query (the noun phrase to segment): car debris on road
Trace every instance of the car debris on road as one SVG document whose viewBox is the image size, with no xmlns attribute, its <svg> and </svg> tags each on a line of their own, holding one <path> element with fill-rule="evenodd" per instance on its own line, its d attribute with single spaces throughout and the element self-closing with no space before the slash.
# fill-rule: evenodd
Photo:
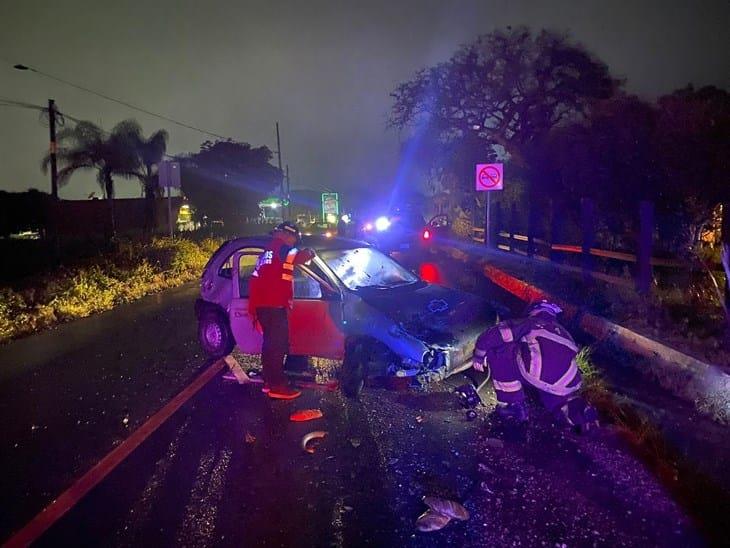
<svg viewBox="0 0 730 548">
<path fill-rule="evenodd" d="M 303 422 L 313 420 L 320 418 L 324 416 L 320 409 L 304 409 L 292 413 L 290 416 L 290 421 L 295 422 Z"/>
<path fill-rule="evenodd" d="M 327 436 L 327 431 L 313 431 L 308 433 L 302 438 L 301 445 L 302 449 L 306 452 L 312 454 L 316 451 L 314 445 L 310 446 L 310 442 L 317 440 L 321 440 Z"/>
</svg>

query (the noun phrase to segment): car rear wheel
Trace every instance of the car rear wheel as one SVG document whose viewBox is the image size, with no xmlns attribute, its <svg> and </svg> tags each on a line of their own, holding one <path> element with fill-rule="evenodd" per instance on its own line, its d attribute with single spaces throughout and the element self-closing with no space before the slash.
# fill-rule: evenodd
<svg viewBox="0 0 730 548">
<path fill-rule="evenodd" d="M 353 398 L 358 398 L 364 387 L 366 379 L 368 375 L 369 363 L 368 353 L 363 343 L 359 342 L 351 345 L 347 349 L 341 372 L 341 385 L 343 393 L 348 397 Z"/>
<path fill-rule="evenodd" d="M 213 310 L 209 310 L 202 313 L 199 319 L 198 330 L 198 334 L 200 345 L 208 356 L 212 358 L 221 358 L 226 356 L 231 353 L 234 347 L 234 340 L 229 328 L 227 320 L 221 313 Z"/>
</svg>

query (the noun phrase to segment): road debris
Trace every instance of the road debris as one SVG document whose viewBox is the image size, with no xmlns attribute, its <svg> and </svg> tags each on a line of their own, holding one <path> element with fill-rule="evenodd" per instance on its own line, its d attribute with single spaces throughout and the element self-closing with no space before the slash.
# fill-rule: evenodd
<svg viewBox="0 0 730 548">
<path fill-rule="evenodd" d="M 438 513 L 449 517 L 450 518 L 464 521 L 469 519 L 469 513 L 464 506 L 457 502 L 451 500 L 430 496 L 424 496 L 422 500 L 431 510 Z"/>
<path fill-rule="evenodd" d="M 437 531 L 445 527 L 450 522 L 451 518 L 429 509 L 418 517 L 415 524 L 418 531 L 427 532 Z"/>
<path fill-rule="evenodd" d="M 301 445 L 302 449 L 307 452 L 311 454 L 315 453 L 315 449 L 314 445 L 310 446 L 308 444 L 314 440 L 320 440 L 327 436 L 327 431 L 312 431 L 307 434 L 302 438 Z"/>
<path fill-rule="evenodd" d="M 251 444 L 255 443 L 256 439 L 256 437 L 249 432 L 246 432 L 245 437 L 245 441 L 247 444 Z"/>
<path fill-rule="evenodd" d="M 422 423 L 424 421 L 424 417 L 422 415 L 418 415 L 416 418 L 416 420 L 418 423 Z"/>
<path fill-rule="evenodd" d="M 351 444 L 353 448 L 358 448 L 361 444 L 361 439 L 359 438 L 353 437 L 355 438 L 350 438 L 350 444 Z"/>
<path fill-rule="evenodd" d="M 473 409 L 469 409 L 466 413 L 465 418 L 466 416 L 466 420 L 470 422 L 476 419 L 477 417 L 477 412 Z"/>
<path fill-rule="evenodd" d="M 465 384 L 456 388 L 454 392 L 457 396 L 461 405 L 467 409 L 471 409 L 476 407 L 482 403 L 481 399 L 475 388 L 472 384 Z"/>
<path fill-rule="evenodd" d="M 305 410 L 296 411 L 290 415 L 290 421 L 297 422 L 303 422 L 316 419 L 323 417 L 323 412 L 319 409 L 303 409 Z"/>
</svg>

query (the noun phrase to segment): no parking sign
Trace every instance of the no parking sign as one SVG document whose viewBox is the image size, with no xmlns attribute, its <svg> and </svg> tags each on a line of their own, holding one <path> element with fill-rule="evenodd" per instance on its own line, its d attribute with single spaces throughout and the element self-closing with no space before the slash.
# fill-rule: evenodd
<svg viewBox="0 0 730 548">
<path fill-rule="evenodd" d="M 476 191 L 482 191 L 503 190 L 503 163 L 493 163 L 491 164 L 476 164 L 476 170 L 475 185 Z"/>
</svg>

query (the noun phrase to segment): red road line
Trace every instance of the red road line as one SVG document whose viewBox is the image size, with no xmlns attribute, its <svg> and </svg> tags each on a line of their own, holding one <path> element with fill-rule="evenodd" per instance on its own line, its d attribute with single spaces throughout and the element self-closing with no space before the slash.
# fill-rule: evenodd
<svg viewBox="0 0 730 548">
<path fill-rule="evenodd" d="M 15 534 L 3 546 L 9 548 L 27 546 L 39 539 L 41 535 L 62 517 L 107 476 L 184 404 L 214 377 L 225 365 L 224 360 L 218 360 L 200 375 L 161 409 L 151 417 L 118 446 L 110 452 Z"/>
</svg>

